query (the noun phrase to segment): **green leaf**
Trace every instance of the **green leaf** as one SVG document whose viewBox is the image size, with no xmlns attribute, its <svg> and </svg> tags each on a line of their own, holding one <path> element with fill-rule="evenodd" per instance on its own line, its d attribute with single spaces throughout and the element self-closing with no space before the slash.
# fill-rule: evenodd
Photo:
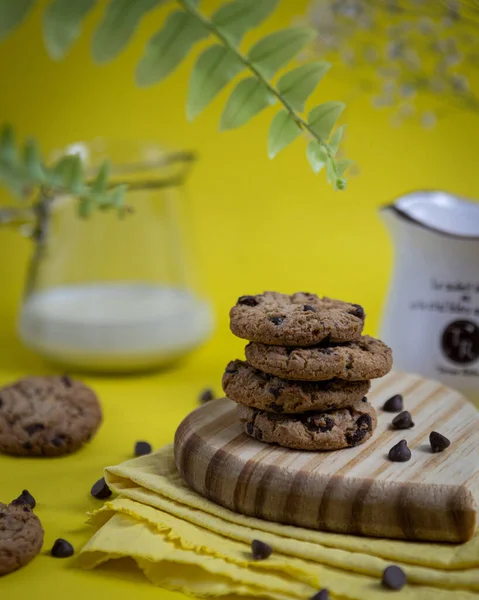
<svg viewBox="0 0 479 600">
<path fill-rule="evenodd" d="M 61 188 L 62 191 L 66 192 L 70 191 L 70 188 L 73 176 L 74 166 L 75 161 L 79 160 L 78 156 L 70 155 L 62 156 L 51 170 L 48 179 L 48 184 L 53 188 Z"/>
<path fill-rule="evenodd" d="M 187 55 L 194 44 L 209 34 L 204 27 L 196 18 L 189 14 L 181 11 L 177 11 L 168 16 L 163 28 L 152 37 L 146 46 L 145 53 L 138 65 L 136 75 L 137 84 L 141 86 L 148 86 L 163 79 L 173 71 Z"/>
<path fill-rule="evenodd" d="M 74 194 L 81 194 L 85 189 L 83 169 L 83 164 L 81 159 L 79 155 L 76 154 L 72 156 L 69 187 L 70 187 L 70 191 Z"/>
<path fill-rule="evenodd" d="M 345 129 L 346 129 L 346 125 L 343 125 L 337 129 L 331 138 L 329 142 L 329 145 L 334 155 L 336 154 Z"/>
<path fill-rule="evenodd" d="M 125 194 L 127 189 L 127 185 L 122 184 L 117 186 L 110 191 L 108 195 L 108 199 L 110 206 L 116 208 L 120 213 L 124 211 L 124 206 Z"/>
<path fill-rule="evenodd" d="M 338 177 L 342 177 L 349 167 L 353 164 L 354 164 L 354 161 L 349 159 L 343 159 L 341 160 L 336 162 L 336 170 Z"/>
<path fill-rule="evenodd" d="M 23 161 L 25 168 L 27 174 L 32 182 L 45 182 L 46 174 L 42 164 L 39 150 L 36 142 L 34 139 L 30 139 L 25 143 Z"/>
<path fill-rule="evenodd" d="M 92 48 L 93 59 L 98 63 L 104 63 L 109 61 L 116 57 L 128 43 L 143 16 L 151 10 L 166 0 L 111 0 L 105 12 L 104 16 L 93 37 Z M 70 0 L 75 3 L 78 0 Z"/>
<path fill-rule="evenodd" d="M 314 172 L 317 173 L 324 167 L 327 161 L 328 157 L 327 153 L 323 146 L 316 141 L 317 140 L 312 140 L 308 145 L 306 150 L 308 160 Z"/>
<path fill-rule="evenodd" d="M 8 125 L 4 125 L 1 132 L 0 137 L 0 160 L 11 163 L 15 161 L 17 156 L 15 144 L 15 139 L 14 132 L 12 126 Z"/>
<path fill-rule="evenodd" d="M 256 68 L 266 77 L 271 77 L 280 68 L 286 64 L 310 41 L 315 37 L 315 33 L 312 29 L 304 27 L 295 27 L 279 31 L 269 35 L 258 42 L 252 47 L 248 54 L 249 59 L 253 62 Z"/>
<path fill-rule="evenodd" d="M 308 116 L 308 123 L 316 135 L 324 141 L 327 141 L 337 120 L 345 108 L 345 103 L 334 101 L 322 104 L 312 109 Z"/>
<path fill-rule="evenodd" d="M 298 111 L 303 111 L 305 102 L 314 90 L 319 82 L 329 70 L 332 64 L 325 62 L 312 62 L 300 66 L 282 76 L 279 80 L 277 85 L 278 89 L 286 100 Z"/>
<path fill-rule="evenodd" d="M 244 64 L 240 62 L 235 53 L 222 46 L 215 45 L 206 49 L 199 57 L 193 69 L 189 85 L 186 109 L 188 119 L 193 120 L 238 73 L 244 69 Z"/>
<path fill-rule="evenodd" d="M 339 178 L 335 181 L 335 185 L 334 186 L 336 190 L 343 191 L 346 189 L 347 185 L 347 180 L 344 178 Z"/>
<path fill-rule="evenodd" d="M 292 116 L 284 110 L 283 110 L 276 114 L 272 121 L 269 133 L 268 142 L 268 153 L 270 160 L 284 148 L 291 143 L 301 134 L 301 130 Z"/>
<path fill-rule="evenodd" d="M 20 25 L 34 4 L 35 0 L 0 0 L 0 40 L 1 40 L 8 36 L 16 27 Z"/>
<path fill-rule="evenodd" d="M 86 219 L 92 214 L 94 207 L 94 199 L 90 196 L 79 197 L 78 206 L 78 213 L 81 218 Z"/>
<path fill-rule="evenodd" d="M 273 103 L 274 99 L 263 84 L 255 78 L 251 77 L 240 81 L 234 89 L 229 97 L 221 118 L 220 129 L 225 130 L 239 127 L 247 122 L 254 116 L 269 105 Z"/>
<path fill-rule="evenodd" d="M 327 180 L 329 184 L 336 182 L 337 177 L 336 170 L 336 166 L 335 161 L 328 156 L 326 162 L 326 172 Z"/>
<path fill-rule="evenodd" d="M 64 57 L 64 56 L 75 40 L 79 37 L 81 30 L 82 20 L 95 4 L 96 0 L 54 0 L 45 11 L 43 23 L 43 34 L 47 50 L 52 58 L 58 60 Z"/>
<path fill-rule="evenodd" d="M 101 194 L 106 190 L 108 184 L 108 180 L 110 169 L 110 164 L 108 160 L 105 160 L 102 164 L 99 169 L 96 177 L 93 181 L 91 185 L 91 189 L 92 193 Z"/>
<path fill-rule="evenodd" d="M 221 6 L 214 14 L 211 20 L 221 32 L 226 37 L 234 44 L 238 43 L 246 33 L 258 25 L 264 20 L 273 12 L 277 5 L 279 0 L 238 0 Z"/>
</svg>

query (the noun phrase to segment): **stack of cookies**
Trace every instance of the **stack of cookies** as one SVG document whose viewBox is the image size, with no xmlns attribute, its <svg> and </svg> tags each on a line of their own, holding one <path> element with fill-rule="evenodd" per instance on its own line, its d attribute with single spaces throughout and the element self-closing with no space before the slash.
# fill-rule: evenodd
<svg viewBox="0 0 479 600">
<path fill-rule="evenodd" d="M 373 435 L 376 425 L 376 412 L 367 399 L 371 379 L 384 376 L 392 368 L 392 352 L 382 341 L 362 335 L 366 313 L 360 305 L 330 299 L 303 292 L 287 295 L 275 292 L 266 292 L 256 296 L 242 296 L 230 312 L 230 328 L 236 336 L 250 341 L 245 350 L 247 361 L 236 360 L 229 363 L 223 377 L 223 388 L 228 398 L 238 403 L 238 415 L 247 434 L 260 441 L 301 450 L 335 450 L 361 444 Z"/>
</svg>

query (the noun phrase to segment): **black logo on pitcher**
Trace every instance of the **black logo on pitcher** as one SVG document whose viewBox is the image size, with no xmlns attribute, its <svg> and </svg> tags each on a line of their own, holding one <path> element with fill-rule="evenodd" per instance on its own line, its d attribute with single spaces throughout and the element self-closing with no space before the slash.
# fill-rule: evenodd
<svg viewBox="0 0 479 600">
<path fill-rule="evenodd" d="M 473 322 L 465 320 L 459 320 L 450 324 L 445 330 L 442 336 L 442 349 L 446 356 L 453 362 L 464 364 L 472 363 L 479 358 L 479 326 Z"/>
</svg>

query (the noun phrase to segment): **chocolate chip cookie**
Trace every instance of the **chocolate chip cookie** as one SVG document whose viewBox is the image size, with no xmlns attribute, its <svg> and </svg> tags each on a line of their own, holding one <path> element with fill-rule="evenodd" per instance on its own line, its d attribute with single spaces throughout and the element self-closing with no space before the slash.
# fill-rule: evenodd
<svg viewBox="0 0 479 600">
<path fill-rule="evenodd" d="M 74 452 L 93 437 L 103 419 L 99 402 L 94 392 L 87 386 L 66 376 L 62 377 L 47 376 L 49 377 L 27 377 L 0 389 L 0 452 L 16 455 L 31 456 L 59 456 Z"/>
<path fill-rule="evenodd" d="M 0 576 L 11 572 L 25 565 L 29 562 L 40 552 L 43 542 L 43 530 L 40 521 L 34 514 L 28 504 L 24 503 L 7 505 L 0 503 Z"/>
<path fill-rule="evenodd" d="M 265 372 L 290 380 L 297 380 L 318 381 L 336 378 L 351 381 L 367 380 L 384 376 L 392 369 L 392 350 L 381 341 L 369 336 L 363 336 L 359 340 L 342 344 L 318 345 L 305 348 L 286 347 L 262 344 L 253 342 L 248 345 L 245 350 L 247 360 L 253 366 Z"/>
<path fill-rule="evenodd" d="M 320 298 L 316 295 L 303 292 L 288 295 L 275 292 L 266 292 L 257 295 L 240 297 L 230 312 L 230 329 L 238 337 L 252 341 L 267 344 L 285 346 L 311 346 L 319 343 L 327 338 L 329 342 L 344 342 L 356 340 L 360 337 L 364 326 L 365 313 L 362 306 L 328 298 Z"/>
<path fill-rule="evenodd" d="M 257 440 L 299 450 L 336 450 L 359 445 L 365 442 L 372 436 L 377 422 L 375 409 L 366 401 L 359 401 L 350 407 L 326 412 L 317 411 L 296 415 L 274 414 L 242 405 L 238 405 L 238 415 L 246 433 Z"/>
<path fill-rule="evenodd" d="M 275 413 L 298 413 L 314 410 L 328 410 L 348 406 L 360 400 L 369 392 L 370 381 L 355 381 L 349 382 L 336 379 L 326 381 L 308 382 L 288 381 L 265 373 L 240 360 L 236 360 L 229 363 L 223 377 L 223 388 L 227 397 L 236 402 L 254 408 Z"/>
</svg>

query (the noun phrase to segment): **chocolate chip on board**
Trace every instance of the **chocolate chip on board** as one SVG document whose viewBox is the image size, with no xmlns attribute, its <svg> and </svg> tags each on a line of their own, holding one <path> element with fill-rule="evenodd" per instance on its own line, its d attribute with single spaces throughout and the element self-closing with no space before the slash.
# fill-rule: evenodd
<svg viewBox="0 0 479 600">
<path fill-rule="evenodd" d="M 407 581 L 406 575 L 403 570 L 399 567 L 395 565 L 391 565 L 384 570 L 382 578 L 382 585 L 387 588 L 391 590 L 399 590 L 403 588 Z"/>
<path fill-rule="evenodd" d="M 253 540 L 251 545 L 252 551 L 253 560 L 257 561 L 264 560 L 270 557 L 273 551 L 271 546 L 259 540 Z"/>
<path fill-rule="evenodd" d="M 403 409 L 403 398 L 401 394 L 396 394 L 390 398 L 385 402 L 383 406 L 383 410 L 387 412 L 401 412 Z"/>
<path fill-rule="evenodd" d="M 411 415 L 408 411 L 403 411 L 395 417 L 392 421 L 392 426 L 396 429 L 402 430 L 407 429 L 414 427 L 414 423 Z"/>
<path fill-rule="evenodd" d="M 406 462 L 410 460 L 411 456 L 411 452 L 407 444 L 407 440 L 402 440 L 392 447 L 389 451 L 388 457 L 390 461 L 395 462 Z"/>
<path fill-rule="evenodd" d="M 135 444 L 134 451 L 134 455 L 137 457 L 149 454 L 152 452 L 152 445 L 145 441 L 137 441 Z"/>
<path fill-rule="evenodd" d="M 29 506 L 32 510 L 35 508 L 36 504 L 35 498 L 27 491 L 29 490 L 23 490 L 20 496 L 18 496 L 14 501 L 13 499 L 12 504 L 16 505 L 25 504 Z"/>
<path fill-rule="evenodd" d="M 92 496 L 98 499 L 105 499 L 111 496 L 112 492 L 108 486 L 104 478 L 101 478 L 92 486 L 91 491 Z"/>
<path fill-rule="evenodd" d="M 55 541 L 51 550 L 51 556 L 58 558 L 66 558 L 72 556 L 74 553 L 74 549 L 72 545 L 65 539 L 60 538 Z"/>
<path fill-rule="evenodd" d="M 198 399 L 200 404 L 204 404 L 215 399 L 215 395 L 214 391 L 210 388 L 207 388 L 201 392 Z"/>
<path fill-rule="evenodd" d="M 450 446 L 451 442 L 444 436 L 436 431 L 432 431 L 429 436 L 430 446 L 431 444 L 431 449 L 433 453 L 441 452 Z"/>
</svg>

